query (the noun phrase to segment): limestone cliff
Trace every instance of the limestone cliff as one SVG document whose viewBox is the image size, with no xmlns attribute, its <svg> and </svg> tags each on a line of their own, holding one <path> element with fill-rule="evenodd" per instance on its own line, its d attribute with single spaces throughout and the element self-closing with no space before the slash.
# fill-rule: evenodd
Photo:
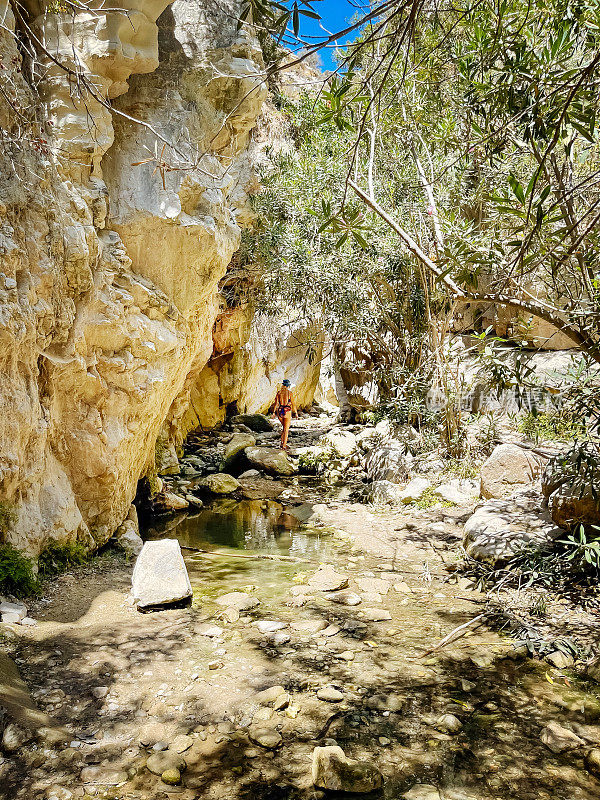
<svg viewBox="0 0 600 800">
<path fill-rule="evenodd" d="M 0 374 L 0 501 L 15 510 L 16 522 L 5 538 L 35 555 L 50 541 L 77 537 L 93 546 L 105 542 L 126 515 L 140 477 L 153 460 L 155 440 L 166 418 L 214 353 L 213 326 L 221 310 L 218 289 L 249 215 L 246 197 L 257 188 L 251 157 L 251 134 L 267 92 L 261 80 L 262 58 L 257 44 L 246 31 L 236 29 L 236 6 L 225 4 L 127 0 L 122 11 L 52 12 L 35 3 L 17 6 L 0 0 L 0 52 L 4 93 L 0 103 Z"/>
</svg>

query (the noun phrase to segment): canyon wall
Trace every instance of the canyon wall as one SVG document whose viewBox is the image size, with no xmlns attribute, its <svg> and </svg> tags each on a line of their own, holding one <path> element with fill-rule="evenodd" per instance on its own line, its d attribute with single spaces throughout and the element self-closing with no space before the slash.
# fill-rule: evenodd
<svg viewBox="0 0 600 800">
<path fill-rule="evenodd" d="M 239 244 L 242 226 L 252 219 L 247 197 L 258 189 L 253 160 L 253 130 L 266 96 L 260 47 L 248 32 L 237 28 L 235 4 L 127 0 L 124 12 L 45 13 L 35 2 L 25 7 L 0 0 L 0 64 L 7 93 L 0 101 L 0 502 L 13 521 L 2 538 L 35 556 L 52 541 L 79 540 L 93 548 L 105 542 L 126 516 L 140 477 L 153 464 L 155 442 L 162 429 L 222 418 L 222 409 L 235 400 L 248 409 L 264 409 L 269 390 L 261 382 L 268 366 L 254 364 L 252 317 L 244 320 L 237 344 L 243 349 L 222 374 L 214 370 L 215 343 L 224 311 L 218 287 Z M 245 375 L 244 387 L 234 387 L 235 375 Z M 197 398 L 203 391 L 207 396 L 207 410 Z M 187 406 L 195 391 L 192 412 Z"/>
</svg>

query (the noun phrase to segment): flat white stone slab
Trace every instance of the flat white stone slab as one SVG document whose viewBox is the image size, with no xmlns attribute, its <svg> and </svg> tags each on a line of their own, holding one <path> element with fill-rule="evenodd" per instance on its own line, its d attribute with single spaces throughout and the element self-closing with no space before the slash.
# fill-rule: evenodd
<svg viewBox="0 0 600 800">
<path fill-rule="evenodd" d="M 162 540 L 146 542 L 135 563 L 132 579 L 132 593 L 138 608 L 146 608 L 184 601 L 192 596 L 192 588 L 178 541 L 174 539 L 162 539 Z"/>
</svg>

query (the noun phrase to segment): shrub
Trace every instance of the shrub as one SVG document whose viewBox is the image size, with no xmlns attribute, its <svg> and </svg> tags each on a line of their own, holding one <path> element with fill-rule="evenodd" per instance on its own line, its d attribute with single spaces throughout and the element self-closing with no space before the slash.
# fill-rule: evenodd
<svg viewBox="0 0 600 800">
<path fill-rule="evenodd" d="M 17 596 L 27 596 L 39 594 L 39 581 L 35 574 L 33 562 L 12 546 L 7 544 L 0 546 L 0 591 Z"/>
<path fill-rule="evenodd" d="M 537 414 L 531 411 L 523 417 L 518 424 L 518 429 L 530 439 L 536 442 L 545 440 L 560 439 L 569 441 L 579 439 L 585 436 L 586 432 L 585 424 L 572 413 L 567 411 L 553 411 Z"/>
<path fill-rule="evenodd" d="M 89 558 L 89 552 L 81 543 L 77 542 L 62 544 L 54 544 L 45 549 L 40 555 L 38 561 L 38 570 L 40 579 L 43 579 L 54 576 L 70 568 L 84 564 Z"/>
</svg>

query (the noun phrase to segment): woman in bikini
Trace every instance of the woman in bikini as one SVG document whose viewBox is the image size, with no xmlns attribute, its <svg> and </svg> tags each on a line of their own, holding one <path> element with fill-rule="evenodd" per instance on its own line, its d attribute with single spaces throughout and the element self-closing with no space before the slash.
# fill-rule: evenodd
<svg viewBox="0 0 600 800">
<path fill-rule="evenodd" d="M 294 398 L 290 388 L 291 384 L 290 380 L 284 379 L 281 387 L 276 396 L 274 414 L 282 423 L 281 444 L 281 449 L 288 450 L 287 441 L 291 422 L 292 414 L 298 419 L 297 410 Z"/>
</svg>

